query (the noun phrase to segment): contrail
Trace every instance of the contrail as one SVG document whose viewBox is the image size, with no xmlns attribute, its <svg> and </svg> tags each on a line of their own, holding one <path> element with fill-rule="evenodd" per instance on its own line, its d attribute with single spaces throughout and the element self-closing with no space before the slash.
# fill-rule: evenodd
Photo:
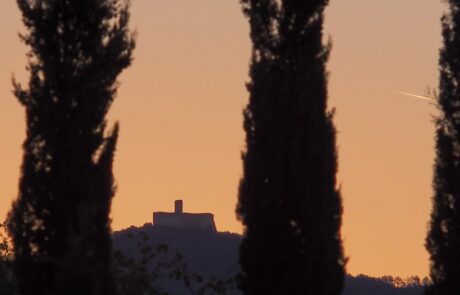
<svg viewBox="0 0 460 295">
<path fill-rule="evenodd" d="M 417 98 L 421 99 L 433 105 L 436 105 L 435 101 L 431 98 L 423 96 L 413 94 L 405 92 L 399 91 L 398 92 L 398 93 L 404 95 Z"/>
</svg>

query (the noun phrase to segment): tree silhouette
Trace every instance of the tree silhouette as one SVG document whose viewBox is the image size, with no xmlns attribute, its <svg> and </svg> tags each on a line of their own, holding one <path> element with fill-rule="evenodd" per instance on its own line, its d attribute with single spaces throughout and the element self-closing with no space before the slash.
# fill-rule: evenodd
<svg viewBox="0 0 460 295">
<path fill-rule="evenodd" d="M 246 150 L 243 155 L 244 174 L 240 186 L 237 214 L 245 226 L 245 233 L 240 250 L 240 261 L 242 268 L 241 287 L 245 294 L 308 294 L 325 295 L 340 294 L 343 285 L 345 260 L 343 256 L 340 233 L 342 207 L 340 194 L 336 187 L 336 161 L 335 128 L 332 122 L 333 113 L 327 111 L 327 77 L 325 68 L 330 46 L 322 44 L 323 12 L 328 0 L 305 1 L 301 0 L 241 0 L 244 12 L 250 22 L 250 36 L 253 44 L 250 74 L 251 81 L 248 85 L 250 96 L 249 103 L 244 111 L 244 128 L 246 132 Z"/>
<path fill-rule="evenodd" d="M 427 289 L 426 294 L 460 294 L 460 174 L 460 34 L 460 1 L 448 0 L 450 12 L 443 16 L 442 21 L 443 48 L 441 49 L 439 62 L 440 72 L 438 103 L 440 115 L 436 120 L 436 156 L 433 185 L 434 190 L 433 205 L 430 228 L 426 242 L 426 247 L 430 254 L 431 268 L 430 273 L 433 286 Z"/>
<path fill-rule="evenodd" d="M 26 139 L 23 145 L 24 151 L 18 197 L 11 210 L 9 227 L 13 234 L 15 261 L 15 270 L 21 294 L 33 295 L 52 294 L 115 294 L 114 285 L 111 278 L 111 243 L 109 214 L 114 188 L 112 164 L 118 133 L 118 124 L 106 135 L 106 115 L 117 91 L 117 77 L 131 62 L 134 39 L 128 28 L 129 13 L 127 0 L 17 0 L 27 32 L 21 38 L 30 49 L 28 56 L 29 83 L 26 90 L 14 81 L 15 95 L 26 110 Z"/>
</svg>

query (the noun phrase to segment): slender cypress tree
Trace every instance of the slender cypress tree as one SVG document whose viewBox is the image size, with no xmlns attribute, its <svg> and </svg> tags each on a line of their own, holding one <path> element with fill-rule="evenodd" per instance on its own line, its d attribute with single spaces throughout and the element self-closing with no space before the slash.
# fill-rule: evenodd
<svg viewBox="0 0 460 295">
<path fill-rule="evenodd" d="M 13 234 L 15 257 L 15 270 L 21 295 L 61 295 L 84 294 L 89 295 L 116 294 L 111 277 L 111 244 L 109 212 L 114 191 L 112 164 L 118 131 L 117 125 L 106 135 L 106 115 L 117 91 L 117 77 L 131 62 L 134 39 L 128 28 L 129 14 L 128 1 L 120 0 L 17 0 L 27 32 L 21 39 L 30 47 L 28 67 L 30 78 L 27 90 L 14 81 L 16 96 L 26 110 L 26 139 L 23 145 L 24 152 L 18 198 L 11 210 L 9 227 Z"/>
<path fill-rule="evenodd" d="M 433 185 L 434 190 L 433 205 L 430 228 L 426 242 L 426 247 L 430 254 L 431 267 L 430 274 L 433 285 L 427 290 L 426 294 L 438 294 L 443 295 L 460 294 L 460 152 L 460 0 L 448 0 L 450 12 L 442 17 L 442 31 L 444 45 L 440 52 L 440 57 L 439 61 L 440 73 L 438 104 L 440 115 L 436 121 L 436 156 Z"/>
<path fill-rule="evenodd" d="M 241 0 L 244 12 L 250 22 L 250 34 L 253 45 L 250 73 L 251 80 L 248 84 L 250 99 L 244 113 L 244 128 L 246 132 L 246 150 L 243 155 L 244 174 L 240 186 L 237 214 L 245 226 L 245 232 L 240 251 L 240 263 L 242 267 L 241 287 L 245 295 L 297 294 L 340 295 L 343 286 L 345 261 L 342 250 L 340 232 L 342 207 L 340 194 L 336 187 L 336 173 L 337 167 L 335 139 L 335 128 L 332 122 L 332 113 L 327 111 L 327 76 L 325 68 L 330 46 L 322 44 L 323 12 L 328 0 Z"/>
</svg>

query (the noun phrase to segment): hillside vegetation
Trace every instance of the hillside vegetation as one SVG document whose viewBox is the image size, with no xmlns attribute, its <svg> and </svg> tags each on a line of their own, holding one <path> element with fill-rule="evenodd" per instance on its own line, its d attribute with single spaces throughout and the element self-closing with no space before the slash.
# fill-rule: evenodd
<svg viewBox="0 0 460 295">
<path fill-rule="evenodd" d="M 235 233 L 206 231 L 163 227 L 156 227 L 149 223 L 141 227 L 133 227 L 113 233 L 114 249 L 118 250 L 126 256 L 138 261 L 142 259 L 142 251 L 145 251 L 146 247 L 156 253 L 148 263 L 151 273 L 161 269 L 166 273 L 161 273 L 154 283 L 156 287 L 173 294 L 197 294 L 197 290 L 210 280 L 215 281 L 226 282 L 225 289 L 221 294 L 241 294 L 236 288 L 237 284 L 235 278 L 239 272 L 238 251 L 241 240 L 241 236 Z M 421 295 L 423 286 L 428 280 L 420 280 L 417 276 L 406 279 L 388 276 L 375 278 L 364 275 L 351 276 L 347 275 L 342 295 Z M 167 262 L 179 264 L 181 272 L 187 272 L 191 281 L 187 287 L 183 276 L 175 277 L 169 275 L 179 268 L 166 267 Z M 193 280 L 194 276 L 199 276 L 202 280 Z M 209 289 L 207 294 L 211 294 L 216 290 Z M 165 248 L 158 247 L 165 244 Z M 180 260 L 176 260 L 179 253 Z M 159 252 L 155 249 L 164 249 Z"/>
</svg>

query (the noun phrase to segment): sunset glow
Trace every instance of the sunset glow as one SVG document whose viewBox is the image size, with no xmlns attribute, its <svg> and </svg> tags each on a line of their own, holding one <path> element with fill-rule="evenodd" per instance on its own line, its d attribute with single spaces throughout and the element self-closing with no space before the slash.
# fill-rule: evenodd
<svg viewBox="0 0 460 295">
<path fill-rule="evenodd" d="M 132 26 L 138 33 L 133 65 L 122 74 L 118 94 L 109 116 L 111 123 L 119 121 L 121 126 L 114 171 L 117 182 L 117 193 L 112 206 L 113 230 L 152 222 L 152 211 L 173 211 L 173 200 L 184 199 L 184 212 L 213 212 L 218 231 L 244 232 L 235 212 L 241 169 L 241 153 L 244 149 L 244 134 L 242 124 L 242 112 L 248 97 L 246 86 L 250 52 L 248 25 L 237 1 L 188 0 L 132 0 Z M 336 108 L 335 124 L 338 130 L 339 174 L 344 210 L 342 233 L 346 256 L 350 257 L 346 270 L 352 274 L 418 276 L 428 275 L 428 258 L 424 244 L 431 206 L 434 147 L 433 105 L 401 99 L 402 94 L 429 100 L 430 98 L 409 93 L 421 93 L 428 87 L 437 87 L 438 71 L 437 61 L 441 38 L 440 18 L 443 8 L 439 1 L 406 0 L 402 1 L 335 0 L 326 8 L 326 36 L 330 35 L 333 45 L 329 64 L 329 108 Z M 0 135 L 0 219 L 4 218 L 16 196 L 22 155 L 21 144 L 25 137 L 24 111 L 12 94 L 11 76 L 22 82 L 27 82 L 25 45 L 20 42 L 17 34 L 22 31 L 21 17 L 14 1 L 3 1 L 0 5 L 0 50 Z M 395 89 L 408 90 L 399 93 Z"/>
</svg>

